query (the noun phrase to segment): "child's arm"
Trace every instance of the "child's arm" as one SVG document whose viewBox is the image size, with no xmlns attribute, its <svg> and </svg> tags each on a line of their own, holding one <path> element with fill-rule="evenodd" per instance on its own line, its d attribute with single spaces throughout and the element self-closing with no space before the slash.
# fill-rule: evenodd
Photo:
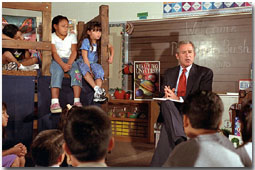
<svg viewBox="0 0 255 170">
<path fill-rule="evenodd" d="M 108 60 L 109 64 L 112 64 L 113 62 L 114 51 L 114 47 L 110 44 L 108 44 L 108 48 L 110 52 L 110 55 Z"/>
<path fill-rule="evenodd" d="M 25 50 L 25 59 L 31 58 L 31 55 L 29 51 L 27 50 Z"/>
<path fill-rule="evenodd" d="M 61 66 L 64 71 L 65 72 L 69 71 L 71 68 L 72 67 L 68 64 L 64 63 L 57 53 L 57 52 L 56 48 L 54 44 L 51 44 L 52 54 L 53 57 L 56 62 Z"/>
<path fill-rule="evenodd" d="M 12 154 L 16 154 L 18 156 L 23 156 L 25 155 L 27 151 L 26 152 L 26 147 L 21 143 L 18 144 L 7 150 L 3 150 L 2 152 L 2 156 L 4 156 Z"/>
<path fill-rule="evenodd" d="M 14 39 L 4 34 L 2 34 L 2 39 L 5 40 L 14 40 Z"/>
<path fill-rule="evenodd" d="M 91 71 L 90 63 L 88 59 L 88 51 L 86 50 L 82 50 L 82 55 L 84 62 L 84 63 L 88 65 Z"/>
<path fill-rule="evenodd" d="M 77 56 L 77 44 L 72 44 L 71 49 L 71 54 L 67 63 L 68 64 L 72 66 L 73 63 Z"/>
</svg>

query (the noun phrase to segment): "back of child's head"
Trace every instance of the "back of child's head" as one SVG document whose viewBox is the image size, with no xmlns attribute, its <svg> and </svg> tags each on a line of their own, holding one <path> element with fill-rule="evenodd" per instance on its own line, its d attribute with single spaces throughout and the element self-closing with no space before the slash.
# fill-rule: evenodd
<svg viewBox="0 0 255 170">
<path fill-rule="evenodd" d="M 14 37 L 17 33 L 19 30 L 19 29 L 16 25 L 10 24 L 6 24 L 8 25 L 5 25 L 2 31 L 2 33 L 10 37 L 10 38 L 14 38 Z"/>
<path fill-rule="evenodd" d="M 183 106 L 181 110 L 182 110 L 182 113 L 186 115 L 189 119 L 192 127 L 196 129 L 203 129 L 216 130 L 218 129 L 221 122 L 224 107 L 221 99 L 216 93 L 208 91 L 201 91 L 196 93 L 189 95 L 185 101 Z"/>
<path fill-rule="evenodd" d="M 68 148 L 71 153 L 77 160 L 81 162 L 96 161 L 102 160 L 106 156 L 111 135 L 111 122 L 109 118 L 105 112 L 100 108 L 96 106 L 89 106 L 85 107 L 80 107 L 74 110 L 71 115 L 69 115 L 67 123 L 65 127 L 64 134 L 65 141 Z"/>
<path fill-rule="evenodd" d="M 241 129 L 242 139 L 244 143 L 246 143 L 252 140 L 252 100 L 247 101 L 249 102 L 243 103 L 241 110 L 238 115 L 238 116 L 240 120 L 242 125 L 241 124 Z"/>
<path fill-rule="evenodd" d="M 67 20 L 65 21 L 69 22 L 68 18 L 64 16 L 60 15 L 56 16 L 55 16 L 52 21 L 52 33 L 56 32 L 55 27 L 54 29 L 54 24 L 58 25 L 60 21 L 61 22 L 63 20 Z"/>
<path fill-rule="evenodd" d="M 31 147 L 31 151 L 33 162 L 38 166 L 42 166 L 46 167 L 54 165 L 58 163 L 58 160 L 60 156 L 64 153 L 63 146 L 64 140 L 63 133 L 59 130 L 55 129 L 51 129 L 49 130 L 45 130 L 40 132 L 35 138 L 32 143 Z"/>
</svg>

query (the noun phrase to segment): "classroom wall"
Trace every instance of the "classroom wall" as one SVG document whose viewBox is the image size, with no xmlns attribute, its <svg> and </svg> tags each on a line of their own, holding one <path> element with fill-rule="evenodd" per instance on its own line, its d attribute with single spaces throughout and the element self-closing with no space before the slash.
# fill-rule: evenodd
<svg viewBox="0 0 255 170">
<path fill-rule="evenodd" d="M 66 16 L 70 19 L 76 19 L 76 21 L 83 21 L 87 22 L 99 14 L 99 6 L 104 5 L 109 5 L 109 22 L 121 22 L 133 20 L 138 20 L 137 13 L 148 12 L 148 19 L 159 19 L 163 18 L 163 2 L 52 2 L 52 17 L 58 15 L 62 15 Z M 39 12 L 23 10 L 18 10 L 8 9 L 2 8 L 2 14 L 7 15 L 31 16 L 41 17 L 41 13 Z"/>
</svg>

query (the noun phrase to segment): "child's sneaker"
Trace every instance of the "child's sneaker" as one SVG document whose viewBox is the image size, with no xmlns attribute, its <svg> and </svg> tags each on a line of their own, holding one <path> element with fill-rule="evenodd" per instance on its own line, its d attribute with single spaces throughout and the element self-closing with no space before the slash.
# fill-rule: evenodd
<svg viewBox="0 0 255 170">
<path fill-rule="evenodd" d="M 15 62 L 11 62 L 7 64 L 3 64 L 2 69 L 5 70 L 11 71 L 12 70 L 17 70 L 18 68 L 16 63 Z"/>
<path fill-rule="evenodd" d="M 19 65 L 18 70 L 26 71 L 30 70 L 26 67 L 28 66 L 23 66 L 21 63 L 20 66 Z"/>
<path fill-rule="evenodd" d="M 25 67 L 29 70 L 34 70 L 39 69 L 39 64 L 32 64 L 34 65 L 27 66 Z"/>
<path fill-rule="evenodd" d="M 55 103 L 51 105 L 50 108 L 51 113 L 58 113 L 62 112 L 62 108 L 61 108 L 59 103 Z"/>
<path fill-rule="evenodd" d="M 73 106 L 82 107 L 82 106 L 81 102 L 75 102 L 73 105 Z"/>
<path fill-rule="evenodd" d="M 105 90 L 101 88 L 99 88 L 95 90 L 94 97 L 93 101 L 96 102 L 103 102 L 109 99 L 105 96 Z"/>
</svg>

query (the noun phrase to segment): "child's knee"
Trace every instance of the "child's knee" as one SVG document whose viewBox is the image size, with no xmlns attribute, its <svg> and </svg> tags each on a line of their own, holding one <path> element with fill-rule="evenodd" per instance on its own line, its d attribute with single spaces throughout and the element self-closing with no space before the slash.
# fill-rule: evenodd
<svg viewBox="0 0 255 170">
<path fill-rule="evenodd" d="M 13 167 L 19 167 L 20 165 L 20 160 L 18 156 L 17 156 L 14 161 L 12 165 L 10 166 Z"/>
<path fill-rule="evenodd" d="M 12 53 L 10 51 L 6 51 L 2 54 L 3 60 L 5 58 L 9 58 L 14 57 Z"/>
</svg>

